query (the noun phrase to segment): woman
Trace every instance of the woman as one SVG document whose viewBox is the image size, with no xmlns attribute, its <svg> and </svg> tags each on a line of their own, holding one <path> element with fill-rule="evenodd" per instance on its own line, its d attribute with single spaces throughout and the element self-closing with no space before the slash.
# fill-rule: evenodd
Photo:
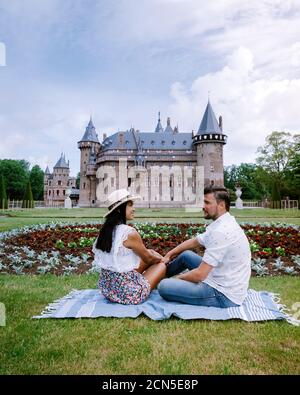
<svg viewBox="0 0 300 395">
<path fill-rule="evenodd" d="M 106 220 L 101 229 L 98 237 L 93 246 L 94 258 L 94 262 L 101 268 L 101 272 L 99 282 L 99 288 L 104 296 L 110 301 L 125 304 L 139 304 L 145 301 L 161 279 L 165 277 L 166 269 L 163 257 L 159 254 L 152 250 L 146 249 L 138 232 L 133 228 L 127 225 L 125 221 L 134 219 L 134 200 L 140 198 L 139 196 L 131 196 L 129 192 L 123 188 L 115 191 L 108 196 L 108 211 L 104 216 Z"/>
</svg>

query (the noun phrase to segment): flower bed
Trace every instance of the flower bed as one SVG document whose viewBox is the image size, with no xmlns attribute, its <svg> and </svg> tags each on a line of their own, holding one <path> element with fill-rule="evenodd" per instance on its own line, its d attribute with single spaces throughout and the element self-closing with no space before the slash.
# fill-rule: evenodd
<svg viewBox="0 0 300 395">
<path fill-rule="evenodd" d="M 0 237 L 0 273 L 29 274 L 41 274 L 52 273 L 58 275 L 93 273 L 99 270 L 91 264 L 93 260 L 92 246 L 99 232 L 101 225 L 97 224 L 61 224 L 53 223 L 49 225 L 37 225 L 2 233 Z M 299 227 L 295 226 L 278 224 L 241 224 L 249 240 L 252 253 L 252 274 L 260 276 L 265 275 L 278 275 L 283 274 L 300 275 L 300 234 Z M 163 255 L 168 251 L 187 239 L 205 231 L 205 224 L 161 224 L 139 223 L 134 225 L 142 237 L 147 248 L 152 248 Z M 197 252 L 201 252 L 200 246 Z"/>
</svg>

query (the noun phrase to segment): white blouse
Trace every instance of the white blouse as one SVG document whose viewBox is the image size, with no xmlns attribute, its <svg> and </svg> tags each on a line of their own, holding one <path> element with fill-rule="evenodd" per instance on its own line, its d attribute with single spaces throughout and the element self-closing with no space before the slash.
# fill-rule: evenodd
<svg viewBox="0 0 300 395">
<path fill-rule="evenodd" d="M 125 224 L 121 224 L 116 226 L 113 233 L 112 247 L 110 252 L 108 253 L 96 248 L 97 238 L 94 243 L 92 250 L 94 254 L 94 260 L 93 265 L 98 266 L 98 267 L 116 272 L 128 272 L 133 270 L 139 267 L 141 258 L 134 253 L 131 249 L 126 248 L 122 243 L 127 239 L 129 234 L 136 231 L 135 229 Z"/>
</svg>

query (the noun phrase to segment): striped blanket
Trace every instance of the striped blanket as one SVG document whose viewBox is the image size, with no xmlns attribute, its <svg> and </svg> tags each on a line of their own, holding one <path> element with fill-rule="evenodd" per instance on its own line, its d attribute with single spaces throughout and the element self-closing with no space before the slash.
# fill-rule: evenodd
<svg viewBox="0 0 300 395">
<path fill-rule="evenodd" d="M 167 319 L 173 316 L 183 319 L 197 319 L 220 320 L 238 319 L 248 321 L 285 320 L 294 325 L 299 325 L 298 321 L 286 314 L 283 310 L 284 306 L 279 303 L 278 295 L 264 291 L 249 290 L 246 298 L 242 306 L 227 308 L 221 308 L 198 306 L 183 304 L 175 302 L 169 302 L 160 297 L 157 290 L 152 291 L 150 297 L 143 303 L 139 305 L 123 305 L 110 302 L 104 298 L 97 289 L 88 289 L 84 290 L 74 290 L 62 298 L 47 306 L 45 310 L 38 316 L 32 318 L 86 318 L 109 317 L 127 317 L 136 318 L 142 313 L 154 320 L 162 320 Z"/>
</svg>

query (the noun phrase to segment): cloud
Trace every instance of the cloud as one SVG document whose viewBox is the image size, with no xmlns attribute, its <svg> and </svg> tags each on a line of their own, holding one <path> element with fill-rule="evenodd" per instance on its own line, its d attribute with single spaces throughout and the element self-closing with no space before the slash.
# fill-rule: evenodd
<svg viewBox="0 0 300 395">
<path fill-rule="evenodd" d="M 216 115 L 223 114 L 224 130 L 228 135 L 228 142 L 224 151 L 227 164 L 254 160 L 256 147 L 264 142 L 265 135 L 274 130 L 299 130 L 297 108 L 300 98 L 299 88 L 300 70 L 300 4 L 298 0 L 254 0 L 247 2 L 240 0 L 218 0 L 210 2 L 195 0 L 104 0 L 98 1 L 20 0 L 10 1 L 0 0 L 0 35 L 9 53 L 8 66 L 0 68 L 0 157 L 30 158 L 44 165 L 49 157 L 49 167 L 53 166 L 63 150 L 71 164 L 71 172 L 75 175 L 79 169 L 79 152 L 76 142 L 82 137 L 91 112 L 100 140 L 103 133 L 111 133 L 134 126 L 145 131 L 154 131 L 157 113 L 160 109 L 164 119 L 171 114 L 173 124 L 178 123 L 181 131 L 197 130 L 207 103 L 208 90 Z"/>
<path fill-rule="evenodd" d="M 6 66 L 6 48 L 4 43 L 0 42 L 0 66 Z"/>
<path fill-rule="evenodd" d="M 300 83 L 300 79 L 289 79 L 277 77 L 263 78 L 256 78 L 257 72 L 253 55 L 249 48 L 239 47 L 228 57 L 227 64 L 220 70 L 200 76 L 193 81 L 189 87 L 177 82 L 172 85 L 170 95 L 173 102 L 169 108 L 172 118 L 176 116 L 180 124 L 186 125 L 189 130 L 197 130 L 200 124 L 203 113 L 207 103 L 207 91 L 211 92 L 211 102 L 217 117 L 222 113 L 224 133 L 228 135 L 228 143 L 224 150 L 225 162 L 229 164 L 249 161 L 254 163 L 257 146 L 264 144 L 265 137 L 274 130 L 295 132 L 299 131 L 298 106 Z"/>
</svg>

